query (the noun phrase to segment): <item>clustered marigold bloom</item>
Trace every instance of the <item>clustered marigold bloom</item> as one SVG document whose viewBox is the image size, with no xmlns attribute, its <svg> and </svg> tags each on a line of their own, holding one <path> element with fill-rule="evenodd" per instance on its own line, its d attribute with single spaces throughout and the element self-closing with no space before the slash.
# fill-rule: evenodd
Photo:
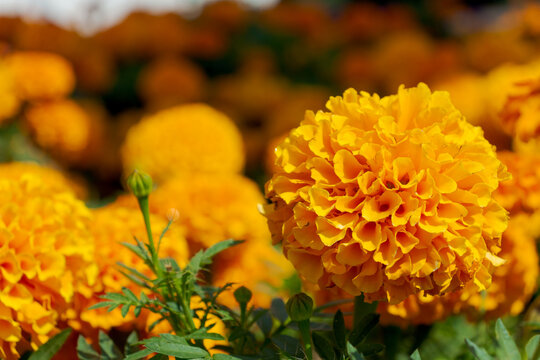
<svg viewBox="0 0 540 360">
<path fill-rule="evenodd" d="M 15 52 L 5 57 L 5 63 L 13 77 L 15 89 L 18 97 L 24 100 L 33 100 L 56 99 L 66 96 L 73 91 L 75 84 L 75 76 L 72 68 L 69 62 L 62 57 L 56 54 L 43 52 Z"/>
<path fill-rule="evenodd" d="M 91 231 L 94 238 L 96 263 L 99 270 L 98 279 L 93 287 L 94 294 L 92 298 L 77 297 L 77 306 L 81 316 L 69 325 L 83 331 L 88 328 L 87 323 L 91 328 L 108 330 L 113 327 L 124 325 L 135 326 L 135 316 L 131 312 L 124 318 L 118 308 L 109 313 L 105 308 L 91 310 L 87 309 L 92 305 L 102 301 L 98 296 L 108 293 L 120 293 L 123 287 L 127 287 L 138 295 L 143 289 L 138 286 L 122 275 L 118 262 L 130 267 L 151 278 L 152 274 L 147 265 L 122 243 L 128 243 L 135 244 L 134 236 L 144 243 L 148 242 L 142 214 L 138 209 L 122 207 L 113 203 L 107 206 L 93 210 L 93 220 L 91 226 Z M 179 226 L 172 224 L 160 243 L 160 257 L 171 257 L 182 267 L 186 265 L 189 259 L 189 252 L 183 231 Z M 167 223 L 164 219 L 155 215 L 151 215 L 150 219 L 156 246 L 161 234 Z"/>
<path fill-rule="evenodd" d="M 341 97 L 331 97 L 327 104 L 329 112 L 307 112 L 304 120 L 276 150 L 278 170 L 266 184 L 266 193 L 271 202 L 265 209 L 274 241 L 283 245 L 284 253 L 304 280 L 317 284 L 323 289 L 335 286 L 352 295 L 364 294 L 368 301 L 383 300 L 395 304 L 420 291 L 433 295 L 453 292 L 471 281 L 481 291 L 491 284 L 492 265 L 498 265 L 502 261 L 496 255 L 500 250 L 500 238 L 507 225 L 507 212 L 493 200 L 492 193 L 508 174 L 503 164 L 496 158 L 494 147 L 483 137 L 482 130 L 469 124 L 451 103 L 447 92 L 431 92 L 424 83 L 413 88 L 400 87 L 397 95 L 382 98 L 350 89 Z"/>
<path fill-rule="evenodd" d="M 72 100 L 63 99 L 59 100 L 37 103 L 29 107 L 25 113 L 25 124 L 33 139 L 40 147 L 61 159 L 69 163 L 76 163 L 84 160 L 88 153 L 88 149 L 91 143 L 93 124 L 92 117 L 79 105 Z"/>
<path fill-rule="evenodd" d="M 176 175 L 195 173 L 237 173 L 242 170 L 244 163 L 243 145 L 241 136 L 234 124 L 226 115 L 204 104 L 190 104 L 171 108 L 147 117 L 129 130 L 122 148 L 122 158 L 126 175 L 137 168 L 149 173 L 157 183 Z"/>
<path fill-rule="evenodd" d="M 219 298 L 220 303 L 233 308 L 238 306 L 233 294 L 233 290 L 240 286 L 244 286 L 251 290 L 253 294 L 251 304 L 257 307 L 267 308 L 270 306 L 272 298 L 284 294 L 280 291 L 283 286 L 284 280 L 292 276 L 294 271 L 291 265 L 283 255 L 269 243 L 261 242 L 250 242 L 241 248 L 241 251 L 231 251 L 231 256 L 218 260 L 213 268 L 213 283 L 218 286 L 223 286 L 228 283 L 234 283 L 232 290 L 222 293 Z"/>
<path fill-rule="evenodd" d="M 31 162 L 12 162 L 0 164 L 0 177 L 9 179 L 15 181 L 20 181 L 24 176 L 26 174 L 30 173 L 34 176 L 40 179 L 42 183 L 51 189 L 51 191 L 57 191 L 61 192 L 71 190 L 78 198 L 83 199 L 87 197 L 87 190 L 85 185 L 73 179 L 61 172 L 53 168 L 41 165 Z"/>
<path fill-rule="evenodd" d="M 408 324 L 430 324 L 443 319 L 452 314 L 464 313 L 472 319 L 495 319 L 507 315 L 517 315 L 521 312 L 536 290 L 539 271 L 535 240 L 528 228 L 529 221 L 527 215 L 521 214 L 510 218 L 508 229 L 504 233 L 502 239 L 502 249 L 499 256 L 505 260 L 504 264 L 496 268 L 493 274 L 492 285 L 484 292 L 479 292 L 470 282 L 462 290 L 442 296 L 432 296 L 421 294 L 412 295 L 399 304 L 391 305 L 380 303 L 378 308 L 382 323 L 404 326 Z"/>
<path fill-rule="evenodd" d="M 0 357 L 11 359 L 17 358 L 23 353 L 31 348 L 35 349 L 58 331 L 59 323 L 73 314 L 72 303 L 74 296 L 91 296 L 91 287 L 96 279 L 97 268 L 94 262 L 94 245 L 89 231 L 90 213 L 81 201 L 76 199 L 70 190 L 58 191 L 47 186 L 46 181 L 34 173 L 29 172 L 18 179 L 0 178 L 0 238 L 1 246 L 0 257 L 2 280 L 0 284 Z"/>
<path fill-rule="evenodd" d="M 524 213 L 529 214 L 540 213 L 540 155 L 535 153 L 518 153 L 506 151 L 497 152 L 498 159 L 507 166 L 509 172 L 512 176 L 512 178 L 502 182 L 494 193 L 494 197 L 498 203 L 506 209 L 512 214 Z"/>
<path fill-rule="evenodd" d="M 540 131 L 540 116 L 537 115 L 540 108 L 540 61 L 538 60 L 522 65 L 514 65 L 508 64 L 495 69 L 487 77 L 487 85 L 486 90 L 490 99 L 490 110 L 493 116 L 498 118 L 503 129 L 515 138 L 517 141 L 526 143 L 534 139 Z"/>
<path fill-rule="evenodd" d="M 20 101 L 15 90 L 14 80 L 12 75 L 8 68 L 2 60 L 0 60 L 0 125 L 6 120 L 15 115 L 19 109 L 20 105 Z"/>
</svg>

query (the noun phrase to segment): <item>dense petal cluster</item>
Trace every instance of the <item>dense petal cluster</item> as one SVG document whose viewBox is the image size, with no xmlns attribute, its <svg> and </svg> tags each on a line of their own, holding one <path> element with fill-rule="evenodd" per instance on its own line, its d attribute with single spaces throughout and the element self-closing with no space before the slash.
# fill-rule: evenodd
<svg viewBox="0 0 540 360">
<path fill-rule="evenodd" d="M 266 185 L 267 195 L 271 202 L 265 209 L 274 241 L 282 243 L 285 254 L 305 280 L 317 284 L 322 288 L 337 286 L 352 295 L 364 294 L 368 300 L 384 300 L 395 303 L 421 291 L 434 295 L 455 291 L 472 281 L 480 291 L 490 286 L 492 266 L 499 264 L 500 238 L 507 225 L 507 212 L 493 200 L 492 193 L 508 174 L 480 129 L 469 124 L 451 103 L 447 92 L 431 92 L 424 83 L 415 88 L 400 88 L 397 95 L 382 98 L 348 89 L 342 97 L 331 97 L 327 104 L 329 112 L 307 112 L 304 120 L 276 150 L 278 170 Z"/>
<path fill-rule="evenodd" d="M 110 313 L 105 309 L 87 310 L 90 306 L 101 301 L 99 296 L 108 293 L 120 293 L 123 287 L 129 288 L 137 295 L 143 290 L 121 274 L 118 262 L 135 269 L 141 273 L 152 278 L 152 274 L 146 264 L 122 243 L 135 244 L 134 236 L 142 241 L 147 242 L 145 226 L 140 210 L 111 205 L 93 210 L 93 218 L 91 229 L 95 244 L 95 257 L 99 272 L 98 280 L 93 288 L 95 295 L 91 298 L 78 297 L 77 302 L 80 317 L 70 324 L 76 328 L 85 330 L 88 323 L 92 329 L 108 329 L 122 325 L 133 324 L 135 318 L 132 312 L 124 318 L 118 308 Z M 189 258 L 189 250 L 182 229 L 173 223 L 160 242 L 160 257 L 170 257 L 175 259 L 180 266 L 185 266 Z M 153 214 L 150 219 L 155 240 L 157 242 L 161 233 L 167 224 L 165 220 Z"/>
<path fill-rule="evenodd" d="M 64 97 L 73 91 L 75 84 L 75 76 L 70 63 L 59 55 L 51 53 L 39 52 L 16 52 L 5 57 L 5 62 L 14 79 L 14 84 L 17 96 L 24 100 L 35 100 L 54 99 Z"/>
<path fill-rule="evenodd" d="M 160 182 L 174 175 L 198 172 L 207 173 L 236 173 L 241 171 L 244 163 L 244 157 L 242 139 L 240 133 L 230 119 L 225 115 L 204 104 L 190 104 L 167 109 L 145 118 L 141 122 L 130 129 L 125 140 L 122 151 L 123 164 L 125 172 L 129 173 L 136 168 L 143 170 L 150 174 L 156 182 Z"/>
<path fill-rule="evenodd" d="M 20 100 L 16 93 L 14 81 L 13 77 L 9 69 L 4 62 L 0 60 L 0 124 L 11 117 L 16 114 L 20 106 Z"/>
<path fill-rule="evenodd" d="M 496 268 L 493 274 L 492 285 L 484 292 L 478 292 L 475 287 L 468 284 L 460 291 L 442 296 L 431 296 L 423 294 L 409 296 L 405 301 L 395 305 L 379 304 L 378 311 L 381 315 L 381 322 L 404 326 L 410 324 L 431 324 L 452 314 L 465 313 L 471 318 L 476 319 L 480 318 L 493 319 L 507 315 L 517 315 L 523 310 L 535 291 L 539 272 L 535 239 L 527 229 L 528 218 L 525 214 L 511 217 L 508 228 L 503 234 L 502 243 L 502 249 L 499 256 L 505 260 L 504 264 Z"/>
<path fill-rule="evenodd" d="M 9 163 L 0 163 L 0 177 L 16 181 L 20 181 L 26 174 L 30 173 L 34 176 L 40 179 L 41 182 L 53 191 L 61 192 L 70 190 L 83 200 L 87 194 L 87 190 L 84 184 L 67 176 L 63 173 L 53 168 L 41 165 L 31 162 L 9 162 Z"/>
<path fill-rule="evenodd" d="M 97 267 L 94 263 L 94 246 L 89 229 L 90 213 L 81 201 L 77 200 L 69 189 L 63 192 L 52 189 L 34 173 L 28 173 L 15 180 L 0 177 L 0 270 L 1 274 L 0 291 L 0 358 L 16 358 L 30 346 L 34 348 L 44 342 L 58 330 L 56 325 L 74 313 L 72 302 L 75 296 L 91 296 L 91 287 L 96 279 Z"/>
</svg>

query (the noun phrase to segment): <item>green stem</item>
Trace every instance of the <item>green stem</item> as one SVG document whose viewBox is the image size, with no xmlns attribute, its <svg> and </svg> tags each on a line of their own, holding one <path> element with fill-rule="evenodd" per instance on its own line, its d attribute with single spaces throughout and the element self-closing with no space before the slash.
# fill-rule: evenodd
<svg viewBox="0 0 540 360">
<path fill-rule="evenodd" d="M 144 220 L 148 238 L 150 251 L 152 257 L 152 261 L 154 265 L 157 275 L 160 276 L 163 274 L 163 269 L 156 250 L 153 238 L 151 227 L 149 211 L 149 206 L 148 195 L 143 197 L 139 197 L 137 198 L 140 209 L 143 215 Z"/>
<path fill-rule="evenodd" d="M 353 326 L 355 327 L 361 320 L 364 316 L 370 313 L 375 313 L 377 306 L 378 302 L 365 303 L 363 294 L 359 296 L 356 296 L 354 299 Z"/>
<path fill-rule="evenodd" d="M 304 346 L 307 357 L 308 360 L 312 360 L 313 359 L 312 350 L 312 344 L 309 319 L 298 322 L 298 325 Z"/>
</svg>

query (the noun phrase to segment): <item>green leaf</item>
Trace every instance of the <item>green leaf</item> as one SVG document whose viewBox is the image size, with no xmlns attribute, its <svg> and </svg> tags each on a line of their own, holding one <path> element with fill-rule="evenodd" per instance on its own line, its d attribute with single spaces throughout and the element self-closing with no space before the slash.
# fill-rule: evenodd
<svg viewBox="0 0 540 360">
<path fill-rule="evenodd" d="M 474 356 L 479 360 L 493 360 L 493 359 L 486 351 L 486 350 L 480 347 L 473 342 L 468 339 L 464 339 L 469 349 Z"/>
<path fill-rule="evenodd" d="M 363 343 L 365 344 L 360 344 L 356 346 L 356 349 L 361 353 L 366 356 L 370 356 L 381 352 L 385 349 L 384 345 L 376 343 Z"/>
<path fill-rule="evenodd" d="M 149 355 L 153 353 L 154 352 L 148 349 L 144 349 L 131 354 L 130 354 L 123 359 L 126 360 L 139 360 L 145 358 Z"/>
<path fill-rule="evenodd" d="M 521 355 L 517 347 L 515 342 L 511 336 L 508 332 L 501 319 L 498 319 L 496 322 L 495 331 L 497 339 L 505 356 L 505 359 L 510 360 L 521 360 Z"/>
<path fill-rule="evenodd" d="M 137 344 L 138 340 L 139 342 L 138 336 L 136 331 L 132 331 L 128 337 L 124 348 L 124 353 L 126 356 L 137 352 L 141 349 L 140 348 Z"/>
<path fill-rule="evenodd" d="M 256 310 L 260 312 L 255 314 L 256 319 L 255 320 L 255 321 L 257 325 L 261 330 L 265 336 L 268 336 L 272 330 L 273 326 L 273 322 L 271 317 L 268 311 L 266 310 Z"/>
<path fill-rule="evenodd" d="M 130 305 L 123 305 L 121 309 L 121 313 L 122 317 L 126 317 L 129 311 L 130 307 Z"/>
<path fill-rule="evenodd" d="M 63 345 L 71 333 L 73 329 L 68 328 L 63 330 L 50 339 L 37 350 L 31 354 L 28 360 L 48 360 L 52 358 L 60 349 Z"/>
<path fill-rule="evenodd" d="M 112 306 L 116 304 L 115 302 L 109 301 L 104 301 L 97 303 L 89 307 L 88 310 L 90 310 L 102 308 Z"/>
<path fill-rule="evenodd" d="M 121 352 L 116 346 L 110 337 L 102 331 L 99 331 L 99 342 L 101 353 L 101 360 L 113 360 L 120 359 L 123 357 Z"/>
<path fill-rule="evenodd" d="M 78 359 L 81 360 L 100 360 L 100 355 L 93 349 L 91 345 L 88 344 L 85 338 L 81 335 L 79 335 L 77 345 L 77 351 Z"/>
<path fill-rule="evenodd" d="M 286 321 L 288 317 L 286 306 L 283 300 L 279 298 L 275 298 L 271 300 L 270 313 L 282 323 Z"/>
<path fill-rule="evenodd" d="M 353 326 L 355 327 L 357 325 L 356 322 L 358 322 L 362 319 L 368 314 L 375 313 L 377 306 L 377 302 L 368 303 L 364 301 L 364 296 L 362 293 L 360 296 L 356 296 L 354 300 L 354 322 Z"/>
<path fill-rule="evenodd" d="M 313 343 L 316 351 L 323 360 L 336 360 L 336 355 L 334 351 L 334 347 L 328 339 L 322 335 L 316 332 L 312 332 L 312 337 Z"/>
<path fill-rule="evenodd" d="M 184 336 L 183 337 L 187 339 L 200 340 L 208 339 L 213 340 L 225 340 L 225 339 L 222 335 L 215 333 L 209 333 L 206 328 L 201 328 L 197 330 L 196 331 Z"/>
<path fill-rule="evenodd" d="M 528 360 L 538 360 L 540 357 L 540 335 L 535 335 L 529 339 L 525 348 Z"/>
<path fill-rule="evenodd" d="M 229 239 L 230 240 L 225 240 L 218 243 L 210 247 L 203 252 L 203 255 L 201 261 L 201 265 L 207 265 L 211 263 L 212 258 L 221 252 L 229 248 L 242 243 L 244 242 L 242 241 L 233 240 Z"/>
<path fill-rule="evenodd" d="M 410 356 L 410 360 L 422 360 L 418 349 L 416 349 Z"/>
<path fill-rule="evenodd" d="M 365 358 L 362 353 L 359 352 L 355 347 L 350 344 L 350 342 L 347 342 L 347 351 L 349 355 L 352 360 L 365 360 Z"/>
<path fill-rule="evenodd" d="M 151 338 L 152 341 L 143 341 L 144 344 L 147 349 L 157 353 L 172 356 L 178 357 L 182 359 L 189 359 L 208 358 L 210 354 L 206 351 L 200 348 L 188 345 L 185 345 L 174 342 L 169 341 L 163 337 L 159 337 Z"/>
<path fill-rule="evenodd" d="M 356 347 L 362 342 L 363 342 L 371 330 L 378 324 L 380 316 L 379 314 L 370 313 L 366 315 L 360 320 L 351 333 L 349 337 L 349 341 L 352 345 Z"/>
<path fill-rule="evenodd" d="M 214 360 L 241 360 L 241 358 L 230 355 L 224 354 L 215 354 L 213 357 Z"/>
<path fill-rule="evenodd" d="M 337 346 L 340 350 L 345 351 L 346 349 L 346 341 L 347 337 L 344 319 L 343 314 L 340 309 L 335 314 L 333 321 L 333 325 L 334 339 Z"/>
</svg>

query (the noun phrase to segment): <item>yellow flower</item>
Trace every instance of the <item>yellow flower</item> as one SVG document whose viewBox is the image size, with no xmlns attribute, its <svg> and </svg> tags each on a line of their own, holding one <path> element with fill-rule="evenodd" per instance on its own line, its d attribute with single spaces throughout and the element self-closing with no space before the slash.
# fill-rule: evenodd
<svg viewBox="0 0 540 360">
<path fill-rule="evenodd" d="M 140 95 L 145 101 L 150 109 L 161 109 L 181 103 L 199 101 L 203 98 L 206 79 L 203 70 L 187 60 L 171 57 L 162 57 L 155 60 L 151 63 L 142 71 L 138 80 L 137 88 Z"/>
<path fill-rule="evenodd" d="M 72 302 L 75 296 L 89 296 L 97 274 L 97 268 L 94 262 L 94 245 L 89 231 L 90 213 L 81 201 L 77 200 L 69 189 L 61 191 L 47 186 L 47 180 L 32 172 L 28 172 L 18 179 L 0 178 L 0 251 L 2 280 L 0 286 L 0 320 L 2 324 L 0 334 L 0 357 L 11 359 L 20 356 L 17 352 L 28 349 L 25 344 L 35 348 L 44 342 L 58 331 L 57 326 L 59 321 L 65 319 L 66 314 L 72 312 Z"/>
<path fill-rule="evenodd" d="M 87 310 L 92 305 L 102 300 L 98 296 L 111 292 L 116 293 L 121 292 L 123 287 L 128 287 L 137 295 L 143 290 L 121 274 L 118 261 L 152 278 L 152 273 L 144 262 L 121 243 L 135 244 L 134 236 L 141 241 L 147 242 L 146 230 L 141 212 L 137 209 L 122 207 L 114 204 L 93 210 L 93 218 L 91 229 L 95 244 L 95 256 L 99 274 L 97 281 L 93 288 L 95 295 L 91 298 L 79 297 L 77 304 L 80 316 L 71 323 L 72 326 L 83 331 L 89 327 L 93 329 L 108 329 L 122 325 L 134 327 L 135 317 L 131 311 L 124 319 L 119 309 L 109 312 L 105 309 Z M 189 257 L 189 252 L 182 228 L 173 223 L 161 241 L 160 252 L 160 257 L 172 257 L 182 268 L 187 264 Z M 165 220 L 155 215 L 150 216 L 154 238 L 157 243 L 161 233 L 167 224 Z"/>
<path fill-rule="evenodd" d="M 5 178 L 15 181 L 19 181 L 23 178 L 25 174 L 30 173 L 39 178 L 40 178 L 43 184 L 55 191 L 66 191 L 71 190 L 79 198 L 84 200 L 87 196 L 87 190 L 85 185 L 78 179 L 72 179 L 67 175 L 53 168 L 41 165 L 31 162 L 12 162 L 10 163 L 4 163 L 0 164 L 0 178 Z"/>
<path fill-rule="evenodd" d="M 525 154 L 504 151 L 497 153 L 499 160 L 506 165 L 513 178 L 502 182 L 494 193 L 494 197 L 498 203 L 506 209 L 512 214 L 523 213 L 531 214 L 540 212 L 540 154 L 529 153 Z"/>
<path fill-rule="evenodd" d="M 171 108 L 147 117 L 129 130 L 122 149 L 122 156 L 125 174 L 128 174 L 136 168 L 143 170 L 150 174 L 155 181 L 159 183 L 175 175 L 198 172 L 219 174 L 240 172 L 244 163 L 243 147 L 241 135 L 235 126 L 226 115 L 204 104 L 191 104 Z"/>
<path fill-rule="evenodd" d="M 57 100 L 49 102 L 37 103 L 29 107 L 25 114 L 25 123 L 33 139 L 40 147 L 49 152 L 56 157 L 70 164 L 75 164 L 88 161 L 89 150 L 92 140 L 94 126 L 92 117 L 78 104 L 70 100 Z"/>
<path fill-rule="evenodd" d="M 470 282 L 462 290 L 442 296 L 431 296 L 423 294 L 411 295 L 403 302 L 395 305 L 379 304 L 378 312 L 381 313 L 381 322 L 405 326 L 409 324 L 429 324 L 442 319 L 452 314 L 464 313 L 473 319 L 493 319 L 508 315 L 518 315 L 525 307 L 537 287 L 538 270 L 538 258 L 535 240 L 528 231 L 528 226 L 530 219 L 525 215 L 521 214 L 510 218 L 508 229 L 504 233 L 502 239 L 502 249 L 499 255 L 506 263 L 496 268 L 493 274 L 492 285 L 483 292 L 479 292 Z"/>
<path fill-rule="evenodd" d="M 65 59 L 58 55 L 52 53 L 38 52 L 17 52 L 6 56 L 5 62 L 13 76 L 15 89 L 19 97 L 24 100 L 33 100 L 54 99 L 66 96 L 73 91 L 75 84 L 75 78 L 72 67 Z"/>
<path fill-rule="evenodd" d="M 504 166 L 496 157 L 494 149 L 484 138 L 481 129 L 470 125 L 451 103 L 447 92 L 431 92 L 424 83 L 417 87 L 408 89 L 400 87 L 397 95 L 382 98 L 348 89 L 342 97 L 331 97 L 327 104 L 329 112 L 307 113 L 305 119 L 276 150 L 278 170 L 266 185 L 266 193 L 271 202 L 265 209 L 274 241 L 283 245 L 284 253 L 305 280 L 325 288 L 335 286 L 352 295 L 364 294 L 367 300 L 386 300 L 394 304 L 422 290 L 431 295 L 443 294 L 457 290 L 470 281 L 482 291 L 491 283 L 492 264 L 499 264 L 500 238 L 507 225 L 507 213 L 492 198 L 492 193 L 508 175 Z"/>
<path fill-rule="evenodd" d="M 9 70 L 9 68 L 5 65 L 4 61 L 0 60 L 0 125 L 6 120 L 15 115 L 19 109 L 20 105 L 20 100 L 17 95 L 14 82 L 13 76 Z"/>
<path fill-rule="evenodd" d="M 527 142 L 535 138 L 540 130 L 540 117 L 537 115 L 540 110 L 540 59 L 523 65 L 505 65 L 495 69 L 488 75 L 486 91 L 490 100 L 489 109 L 493 117 L 498 118 L 504 130 L 511 135 L 518 141 L 523 142 Z"/>
<path fill-rule="evenodd" d="M 259 242 L 252 242 L 231 251 L 232 257 L 218 260 L 213 268 L 213 283 L 218 286 L 222 286 L 228 283 L 234 283 L 233 288 L 229 291 L 224 292 L 218 299 L 220 303 L 233 308 L 239 306 L 234 298 L 233 291 L 240 286 L 244 286 L 251 290 L 253 294 L 250 304 L 258 307 L 269 308 L 272 299 L 280 295 L 284 295 L 281 290 L 284 280 L 293 275 L 293 269 L 291 265 L 284 256 L 269 243 Z"/>
</svg>

